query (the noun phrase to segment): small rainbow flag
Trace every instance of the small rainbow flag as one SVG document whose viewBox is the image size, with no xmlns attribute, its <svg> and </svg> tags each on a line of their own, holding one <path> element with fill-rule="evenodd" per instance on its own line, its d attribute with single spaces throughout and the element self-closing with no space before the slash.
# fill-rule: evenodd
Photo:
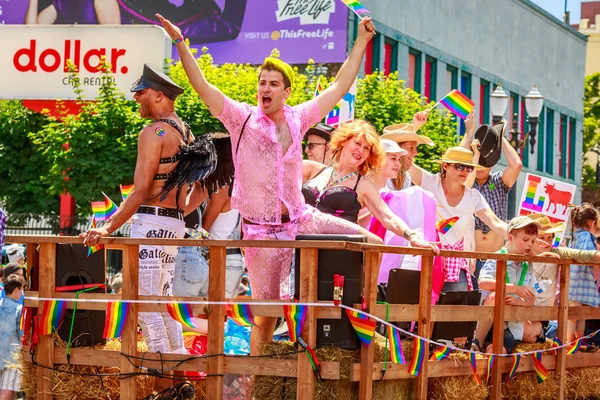
<svg viewBox="0 0 600 400">
<path fill-rule="evenodd" d="M 362 13 L 363 14 L 368 14 L 369 12 L 359 1 L 353 0 L 342 0 L 352 11 L 360 17 Z"/>
<path fill-rule="evenodd" d="M 317 83 L 315 91 L 314 98 L 318 97 L 320 94 L 324 89 L 324 88 L 321 84 L 321 76 L 319 76 L 319 79 Z"/>
<path fill-rule="evenodd" d="M 543 383 L 548 377 L 548 373 L 546 368 L 545 367 L 542 362 L 542 356 L 541 352 L 539 352 L 533 355 L 533 361 L 538 383 Z"/>
<path fill-rule="evenodd" d="M 488 358 L 487 367 L 487 372 L 486 383 L 489 382 L 489 378 L 491 377 L 493 366 L 495 362 L 496 358 L 496 356 L 492 355 Z"/>
<path fill-rule="evenodd" d="M 521 356 L 517 354 L 513 354 L 512 356 L 511 354 L 511 367 L 509 372 L 508 381 L 508 385 L 510 385 L 510 383 L 511 379 L 515 376 L 519 365 Z"/>
<path fill-rule="evenodd" d="M 462 119 L 466 119 L 468 115 L 475 107 L 475 103 L 466 96 L 459 91 L 454 89 L 439 102 L 454 114 Z"/>
<path fill-rule="evenodd" d="M 476 354 L 474 353 L 469 353 L 469 358 L 470 366 L 474 375 L 474 378 L 478 385 L 481 385 L 482 383 L 477 373 L 476 365 Z"/>
<path fill-rule="evenodd" d="M 102 193 L 105 198 L 104 202 L 91 202 L 92 207 L 92 211 L 95 217 L 96 221 L 105 221 L 109 219 L 118 209 L 116 205 L 106 194 Z"/>
<path fill-rule="evenodd" d="M 562 344 L 561 340 L 557 337 L 555 337 L 552 341 L 552 348 L 553 348 L 556 350 L 553 350 L 551 354 L 554 355 L 558 354 L 556 349 L 558 348 L 562 346 Z"/>
<path fill-rule="evenodd" d="M 457 216 L 454 216 L 454 217 L 444 220 L 439 221 L 436 226 L 436 228 L 439 233 L 446 234 L 454 225 L 459 219 L 461 217 Z"/>
<path fill-rule="evenodd" d="M 369 319 L 369 317 L 357 311 L 346 309 L 347 315 L 352 325 L 359 337 L 359 338 L 363 345 L 368 346 L 371 342 L 373 338 L 376 326 L 376 322 Z"/>
<path fill-rule="evenodd" d="M 204 229 L 200 227 L 196 228 L 186 228 L 185 231 L 192 239 L 207 240 L 214 240 L 214 238 L 209 232 Z"/>
<path fill-rule="evenodd" d="M 190 304 L 184 303 L 175 302 L 171 302 L 166 304 L 168 312 L 172 318 L 183 325 L 188 327 L 197 328 L 195 324 L 192 320 L 193 315 L 192 310 Z"/>
<path fill-rule="evenodd" d="M 231 318 L 237 325 L 242 326 L 250 326 L 252 325 L 256 326 L 252 313 L 248 304 L 243 304 L 234 303 L 226 305 L 226 312 L 229 318 Z"/>
<path fill-rule="evenodd" d="M 583 338 L 580 338 L 578 339 L 566 347 L 566 354 L 570 354 L 569 355 L 577 353 L 581 346 L 581 342 Z"/>
<path fill-rule="evenodd" d="M 64 317 L 66 309 L 66 301 L 48 300 L 44 300 L 42 306 L 38 312 L 38 335 L 40 336 L 52 334 L 56 330 L 57 330 Z"/>
<path fill-rule="evenodd" d="M 430 359 L 431 361 L 435 360 L 440 361 L 445 359 L 448 358 L 451 352 L 451 349 L 445 346 L 439 346 L 433 353 Z"/>
<path fill-rule="evenodd" d="M 93 246 L 89 246 L 88 249 L 87 257 L 89 257 L 96 252 L 104 248 L 105 247 L 101 244 L 97 244 Z M 96 220 L 94 215 L 92 218 L 91 224 L 91 228 L 93 229 L 96 228 Z"/>
<path fill-rule="evenodd" d="M 24 307 L 23 306 L 20 318 L 19 326 L 19 330 L 22 332 L 24 331 L 25 319 L 26 321 L 28 309 Z"/>
<path fill-rule="evenodd" d="M 408 368 L 408 372 L 414 376 L 418 376 L 423 365 L 425 358 L 425 352 L 427 345 L 424 339 L 415 336 L 414 341 L 414 349 L 413 358 Z"/>
<path fill-rule="evenodd" d="M 114 302 L 109 302 L 107 307 L 105 323 L 103 335 L 105 339 L 117 338 L 121 336 L 124 324 L 130 309 L 130 303 L 124 303 L 120 301 L 116 301 Z"/>
<path fill-rule="evenodd" d="M 308 307 L 294 304 L 292 305 L 284 305 L 283 308 L 285 318 L 288 329 L 289 337 L 291 342 L 297 342 L 302 333 L 302 330 L 304 326 L 307 314 L 307 308 Z"/>
<path fill-rule="evenodd" d="M 134 184 L 129 184 L 131 185 L 120 185 L 120 191 L 122 198 L 123 202 L 133 190 L 134 188 Z"/>
<path fill-rule="evenodd" d="M 335 125 L 339 124 L 340 119 L 341 107 L 341 103 L 338 103 L 334 108 L 327 116 L 325 122 L 328 125 Z"/>
<path fill-rule="evenodd" d="M 404 357 L 400 335 L 399 330 L 395 329 L 388 325 L 388 337 L 390 344 L 390 357 L 392 362 L 398 364 L 405 364 L 406 362 Z"/>
</svg>

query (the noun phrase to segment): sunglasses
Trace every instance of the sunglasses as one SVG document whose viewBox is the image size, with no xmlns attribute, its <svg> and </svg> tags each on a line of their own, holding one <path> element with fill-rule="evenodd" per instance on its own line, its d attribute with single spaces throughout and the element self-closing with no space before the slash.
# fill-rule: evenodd
<svg viewBox="0 0 600 400">
<path fill-rule="evenodd" d="M 314 148 L 312 147 L 323 145 L 323 146 L 327 144 L 328 143 L 320 143 L 310 142 L 306 144 L 305 149 L 310 151 Z"/>
<path fill-rule="evenodd" d="M 596 238 L 596 242 L 599 246 L 600 245 L 600 236 Z"/>
<path fill-rule="evenodd" d="M 474 167 L 472 166 L 461 164 L 453 164 L 454 168 L 458 171 L 462 171 L 465 170 L 470 173 L 471 172 L 474 170 Z"/>
</svg>

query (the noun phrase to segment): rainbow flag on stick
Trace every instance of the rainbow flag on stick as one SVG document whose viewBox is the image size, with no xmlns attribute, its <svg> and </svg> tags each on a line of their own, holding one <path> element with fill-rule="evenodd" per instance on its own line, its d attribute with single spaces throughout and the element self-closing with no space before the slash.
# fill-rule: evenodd
<svg viewBox="0 0 600 400">
<path fill-rule="evenodd" d="M 53 332 L 57 330 L 64 317 L 66 309 L 66 302 L 54 300 L 44 300 L 41 307 L 38 312 L 38 335 L 40 336 L 52 334 Z"/>
<path fill-rule="evenodd" d="M 454 89 L 441 100 L 436 104 L 440 103 L 444 105 L 447 109 L 457 116 L 464 120 L 475 107 L 475 103 L 466 96 L 459 91 Z"/>
<path fill-rule="evenodd" d="M 290 341 L 295 343 L 301 335 L 303 327 L 304 326 L 307 314 L 307 307 L 294 304 L 294 305 L 283 305 L 284 315 L 286 320 Z"/>
<path fill-rule="evenodd" d="M 92 210 L 96 221 L 105 221 L 109 219 L 118 209 L 116 205 L 106 194 L 102 193 L 105 199 L 103 202 L 91 202 Z"/>
<path fill-rule="evenodd" d="M 129 194 L 133 191 L 134 187 L 133 183 L 129 185 L 120 185 L 120 190 L 123 202 L 126 199 Z"/>
<path fill-rule="evenodd" d="M 414 349 L 413 358 L 408 368 L 408 372 L 414 376 L 418 376 L 422 368 L 425 357 L 425 353 L 427 345 L 424 339 L 418 337 L 414 337 Z"/>
<path fill-rule="evenodd" d="M 439 221 L 436 226 L 436 228 L 439 233 L 446 234 L 454 225 L 460 218 L 461 217 L 455 216 L 454 217 L 444 220 Z"/>
<path fill-rule="evenodd" d="M 320 75 L 315 89 L 314 98 L 318 97 L 320 94 L 320 93 L 324 91 L 324 87 L 321 84 L 321 77 Z"/>
<path fill-rule="evenodd" d="M 96 252 L 103 249 L 105 247 L 101 244 L 97 244 L 93 246 L 89 246 L 88 249 L 87 257 L 89 257 Z M 96 223 L 95 216 L 93 216 L 92 218 L 91 225 L 91 229 L 96 228 Z"/>
<path fill-rule="evenodd" d="M 359 1 L 353 0 L 342 0 L 345 5 L 349 8 L 358 16 L 362 19 L 363 15 L 364 14 L 368 14 L 369 12 Z"/>
<path fill-rule="evenodd" d="M 533 361 L 538 383 L 542 383 L 548 378 L 548 374 L 547 370 L 543 364 L 542 361 L 542 355 L 541 353 L 537 353 L 533 355 Z"/>
<path fill-rule="evenodd" d="M 371 342 L 373 338 L 376 326 L 376 322 L 369 319 L 369 317 L 357 311 L 346 309 L 347 315 L 351 323 L 359 338 L 363 345 L 368 346 Z"/>
<path fill-rule="evenodd" d="M 192 310 L 190 304 L 175 302 L 170 303 L 166 304 L 168 312 L 172 318 L 183 325 L 188 327 L 197 328 L 196 324 L 192 321 L 193 315 Z"/>
<path fill-rule="evenodd" d="M 226 304 L 226 310 L 227 316 L 233 320 L 237 325 L 242 326 L 249 326 L 253 325 L 256 326 L 252 313 L 248 304 L 240 304 L 234 303 L 232 304 Z M 290 333 L 291 336 L 291 330 Z"/>
<path fill-rule="evenodd" d="M 129 312 L 130 307 L 130 303 L 124 303 L 120 301 L 114 302 L 109 302 L 107 307 L 103 338 L 109 339 L 112 338 L 117 338 L 121 336 L 124 324 Z"/>
<path fill-rule="evenodd" d="M 400 335 L 398 330 L 388 326 L 388 338 L 390 342 L 390 357 L 392 362 L 398 364 L 406 364 L 405 358 L 403 352 L 401 340 Z"/>
<path fill-rule="evenodd" d="M 433 353 L 430 359 L 431 361 L 435 360 L 440 361 L 445 359 L 448 358 L 451 352 L 451 349 L 445 346 L 439 346 Z"/>
</svg>

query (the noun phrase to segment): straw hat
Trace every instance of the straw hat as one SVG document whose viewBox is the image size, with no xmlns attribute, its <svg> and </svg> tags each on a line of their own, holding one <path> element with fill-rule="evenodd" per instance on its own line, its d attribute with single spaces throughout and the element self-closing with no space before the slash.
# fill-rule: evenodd
<svg viewBox="0 0 600 400">
<path fill-rule="evenodd" d="M 417 134 L 413 125 L 406 123 L 397 124 L 388 126 L 384 128 L 383 132 L 384 134 L 379 138 L 392 140 L 398 143 L 401 143 L 409 141 L 415 141 L 419 144 L 425 144 L 432 147 L 434 146 L 434 142 L 426 136 Z"/>
<path fill-rule="evenodd" d="M 469 150 L 465 148 L 461 147 L 452 147 L 447 149 L 443 156 L 441 160 L 434 160 L 434 162 L 441 163 L 457 164 L 461 164 L 474 167 L 476 170 L 480 169 L 484 169 L 484 167 L 473 163 L 473 153 Z"/>
<path fill-rule="evenodd" d="M 549 217 L 541 213 L 534 213 L 527 215 L 532 219 L 539 223 L 541 227 L 538 234 L 553 234 L 561 232 L 566 228 L 566 224 L 563 222 L 558 222 L 553 224 L 549 218 Z"/>
</svg>

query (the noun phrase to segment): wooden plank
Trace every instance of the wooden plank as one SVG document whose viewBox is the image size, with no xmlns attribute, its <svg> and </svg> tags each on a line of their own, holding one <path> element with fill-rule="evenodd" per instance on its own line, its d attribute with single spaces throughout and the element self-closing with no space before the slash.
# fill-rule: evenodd
<svg viewBox="0 0 600 400">
<path fill-rule="evenodd" d="M 570 311 L 568 305 L 568 295 L 570 283 L 570 264 L 560 264 L 560 288 L 558 310 L 558 337 L 562 343 L 567 343 L 567 330 Z M 566 369 L 566 349 L 562 348 L 557 351 L 556 363 L 557 367 L 556 372 L 559 382 L 558 394 L 557 398 L 561 400 L 565 399 Z"/>
<path fill-rule="evenodd" d="M 40 244 L 40 256 L 39 260 L 40 264 L 39 273 L 39 288 L 40 296 L 49 298 L 52 297 L 55 287 L 56 257 L 56 245 L 52 243 Z M 43 366 L 52 368 L 54 365 L 54 344 L 52 335 L 39 336 L 39 342 L 37 348 L 38 363 Z M 38 399 L 49 400 L 53 398 L 51 391 L 52 391 L 51 376 L 52 370 L 45 368 L 37 367 L 37 379 Z"/>
<path fill-rule="evenodd" d="M 222 302 L 225 298 L 226 255 L 226 247 L 211 247 L 209 255 L 210 259 L 209 278 L 209 301 Z M 225 309 L 224 305 L 209 305 L 208 326 L 208 355 L 222 354 L 224 349 L 224 329 Z M 222 355 L 208 358 L 207 400 L 221 400 L 223 397 L 223 373 L 224 359 Z"/>
<path fill-rule="evenodd" d="M 317 301 L 318 271 L 318 249 L 303 249 L 300 250 L 300 278 L 300 292 L 299 297 L 301 303 L 311 303 Z M 315 391 L 315 376 L 310 362 L 305 352 L 300 352 L 298 356 L 297 387 L 297 400 L 314 399 Z M 302 337 L 305 341 L 312 349 L 316 349 L 316 315 L 315 311 L 312 307 L 308 307 L 305 324 L 302 333 Z"/>
<path fill-rule="evenodd" d="M 377 279 L 379 271 L 379 267 L 381 260 L 381 254 L 374 252 L 366 252 L 364 255 L 364 282 L 363 295 L 368 311 L 375 309 L 377 300 Z M 373 384 L 373 376 L 371 372 L 374 360 L 374 341 L 368 346 L 361 346 L 361 378 L 359 384 L 359 400 L 369 400 L 372 398 Z"/>
<path fill-rule="evenodd" d="M 124 246 L 122 260 L 122 266 L 123 284 L 121 290 L 121 296 L 123 300 L 136 300 L 138 297 L 138 290 L 139 246 L 136 245 Z M 124 354 L 137 356 L 138 303 L 131 303 L 129 312 L 123 328 L 121 340 L 121 350 Z M 124 400 L 135 400 L 137 397 L 137 383 L 136 379 L 120 379 L 120 398 Z M 122 357 L 120 363 L 121 373 L 133 373 L 137 370 L 134 363 L 132 364 L 126 357 Z"/>
<path fill-rule="evenodd" d="M 493 340 L 492 348 L 494 354 L 502 354 L 505 314 L 505 304 L 506 284 L 505 279 L 507 267 L 506 261 L 497 261 L 496 268 L 496 279 L 494 313 Z M 501 400 L 501 385 L 502 371 L 498 363 L 494 363 L 492 370 L 492 374 L 490 378 L 490 398 L 493 400 Z"/>
<path fill-rule="evenodd" d="M 225 356 L 224 369 L 225 373 L 230 374 L 263 375 L 297 378 L 298 374 L 298 360 L 294 360 L 265 358 L 261 358 L 237 356 Z M 321 378 L 328 380 L 340 380 L 340 367 L 339 362 L 329 362 L 321 361 Z"/>
<path fill-rule="evenodd" d="M 423 256 L 421 262 L 420 292 L 419 299 L 418 336 L 429 339 L 431 336 L 431 324 L 430 318 L 432 305 L 431 301 L 432 287 L 433 256 Z M 416 379 L 416 398 L 422 400 L 427 400 L 429 364 L 427 361 L 428 355 L 428 349 L 426 352 L 422 368 Z"/>
</svg>

